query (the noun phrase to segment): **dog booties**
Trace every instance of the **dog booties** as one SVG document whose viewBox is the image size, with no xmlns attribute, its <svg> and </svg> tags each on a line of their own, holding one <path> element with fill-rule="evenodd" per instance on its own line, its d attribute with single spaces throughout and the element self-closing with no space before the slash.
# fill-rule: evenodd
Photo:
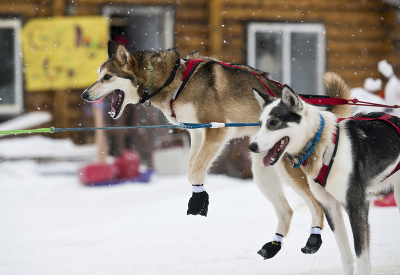
<svg viewBox="0 0 400 275">
<path fill-rule="evenodd" d="M 209 201 L 209 196 L 207 192 L 205 191 L 201 191 L 203 192 L 193 192 L 191 197 L 188 203 L 188 206 L 187 215 L 196 215 L 207 216 Z"/>
<path fill-rule="evenodd" d="M 319 234 L 311 234 L 307 242 L 305 247 L 301 248 L 301 251 L 305 254 L 311 254 L 316 253 L 319 249 L 322 243 L 321 235 Z"/>
<path fill-rule="evenodd" d="M 266 260 L 267 259 L 269 259 L 275 256 L 280 250 L 282 245 L 281 242 L 276 241 L 272 241 L 265 244 L 262 248 L 262 249 L 257 252 L 260 255 Z"/>
</svg>

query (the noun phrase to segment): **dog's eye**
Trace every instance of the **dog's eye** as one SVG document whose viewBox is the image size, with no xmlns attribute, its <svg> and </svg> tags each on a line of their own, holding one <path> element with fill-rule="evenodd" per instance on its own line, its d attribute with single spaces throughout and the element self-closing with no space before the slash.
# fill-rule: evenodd
<svg viewBox="0 0 400 275">
<path fill-rule="evenodd" d="M 279 121 L 275 119 L 272 119 L 268 121 L 268 125 L 271 126 L 276 126 L 279 122 Z"/>
<path fill-rule="evenodd" d="M 112 76 L 108 74 L 106 74 L 103 78 L 103 80 L 107 80 L 111 79 Z"/>
</svg>

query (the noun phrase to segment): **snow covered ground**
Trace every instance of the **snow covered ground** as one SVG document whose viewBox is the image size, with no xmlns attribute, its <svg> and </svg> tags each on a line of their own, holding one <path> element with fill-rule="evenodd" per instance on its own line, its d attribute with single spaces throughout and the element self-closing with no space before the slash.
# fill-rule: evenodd
<svg viewBox="0 0 400 275">
<path fill-rule="evenodd" d="M 341 274 L 341 263 L 339 253 L 331 231 L 327 225 L 323 233 L 323 245 L 318 253 L 311 255 L 303 255 L 300 250 L 308 238 L 311 217 L 304 203 L 291 189 L 286 189 L 289 202 L 295 211 L 291 229 L 281 251 L 275 258 L 264 260 L 256 253 L 266 241 L 270 241 L 275 229 L 276 221 L 272 206 L 260 193 L 252 180 L 242 180 L 216 175 L 209 175 L 206 187 L 210 195 L 209 217 L 186 216 L 187 202 L 192 192 L 185 175 L 163 177 L 155 175 L 149 184 L 128 183 L 104 187 L 85 187 L 80 184 L 75 172 L 80 163 L 61 161 L 45 165 L 32 160 L 0 161 L 0 274 L 87 274 L 190 275 L 212 275 L 231 274 L 235 275 L 288 274 Z M 374 274 L 400 274 L 400 218 L 397 208 L 385 208 L 371 207 L 370 215 L 371 229 L 371 255 Z"/>
</svg>

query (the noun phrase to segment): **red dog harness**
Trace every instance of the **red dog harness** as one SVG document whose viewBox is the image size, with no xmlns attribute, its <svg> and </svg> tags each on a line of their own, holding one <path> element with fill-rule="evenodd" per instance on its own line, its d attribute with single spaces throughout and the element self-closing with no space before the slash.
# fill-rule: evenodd
<svg viewBox="0 0 400 275">
<path fill-rule="evenodd" d="M 186 60 L 186 68 L 182 75 L 182 81 L 181 85 L 173 97 L 170 101 L 171 117 L 176 117 L 176 116 L 173 109 L 173 104 L 176 99 L 179 95 L 197 67 L 200 63 L 204 61 L 205 60 L 194 60 L 188 59 L 190 60 Z"/>
<path fill-rule="evenodd" d="M 299 95 L 303 100 L 310 104 L 322 106 L 342 105 L 346 104 L 353 105 L 372 106 L 376 106 L 394 108 L 400 107 L 396 105 L 391 106 L 366 102 L 355 99 L 332 98 L 324 96 L 312 95 Z M 176 117 L 173 107 L 174 102 L 182 91 L 190 78 L 193 74 L 197 67 L 201 63 L 207 60 L 200 60 L 184 59 L 186 62 L 186 68 L 182 75 L 181 85 L 173 97 L 170 101 L 171 116 Z M 263 80 L 269 81 L 282 88 L 283 86 L 282 84 L 269 78 L 264 75 L 244 69 L 244 68 L 226 63 L 217 61 L 215 62 L 226 67 L 234 68 L 246 71 L 250 73 L 259 80 L 266 90 L 271 97 L 276 97 L 269 87 Z M 151 95 L 145 95 L 140 101 L 140 103 L 143 103 L 159 92 L 170 83 L 171 83 L 182 59 L 178 59 L 170 78 L 161 88 Z"/>
<path fill-rule="evenodd" d="M 182 91 L 185 86 L 197 67 L 200 63 L 206 61 L 204 60 L 197 60 L 185 59 L 186 63 L 185 62 L 186 68 L 182 75 L 182 81 L 181 85 L 173 97 L 170 101 L 171 116 L 176 117 L 175 113 L 173 109 L 173 104 L 174 102 Z M 254 72 L 248 71 L 250 73 L 254 75 L 263 85 L 269 94 L 273 97 L 275 97 L 275 96 L 269 87 L 262 81 L 261 77 L 266 79 L 272 82 L 281 87 L 283 87 L 283 85 L 276 81 L 272 80 L 265 76 L 261 75 L 258 74 Z M 221 62 L 216 62 L 219 64 L 224 66 L 238 69 L 242 70 L 244 69 L 227 63 Z"/>
<path fill-rule="evenodd" d="M 339 128 L 337 124 L 336 132 L 333 137 L 333 141 L 335 145 L 335 146 L 329 165 L 324 165 L 322 166 L 318 175 L 314 180 L 314 181 L 318 183 L 322 186 L 325 187 L 326 185 L 326 181 L 328 177 L 330 170 L 333 164 L 337 149 L 338 145 L 339 137 Z M 385 114 L 380 117 L 376 118 L 354 117 L 338 119 L 338 123 L 339 122 L 346 119 L 359 120 L 369 121 L 374 120 L 381 120 L 389 123 L 395 128 L 399 135 L 400 135 L 400 128 L 392 122 L 388 120 L 394 116 L 388 114 Z M 399 162 L 392 172 L 388 175 L 384 177 L 381 181 L 385 180 L 399 170 L 400 170 L 400 162 Z"/>
<path fill-rule="evenodd" d="M 314 179 L 314 181 L 318 183 L 324 187 L 326 186 L 326 181 L 334 161 L 338 145 L 339 137 L 339 127 L 340 126 L 336 125 L 336 131 L 333 135 L 333 142 L 335 146 L 332 155 L 331 159 L 328 165 L 323 164 L 323 165 L 320 170 L 318 175 L 317 178 Z"/>
</svg>

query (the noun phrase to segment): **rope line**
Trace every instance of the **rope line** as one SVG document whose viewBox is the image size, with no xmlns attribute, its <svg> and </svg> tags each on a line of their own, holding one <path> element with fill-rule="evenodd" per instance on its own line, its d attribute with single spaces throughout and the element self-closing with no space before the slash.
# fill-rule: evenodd
<svg viewBox="0 0 400 275">
<path fill-rule="evenodd" d="M 260 123 L 221 123 L 213 122 L 208 124 L 192 123 L 180 123 L 177 125 L 157 125 L 135 126 L 113 127 L 92 127 L 70 128 L 57 128 L 53 127 L 47 128 L 43 128 L 24 130 L 0 130 L 0 135 L 14 135 L 21 134 L 44 133 L 66 132 L 79 131 L 109 130 L 118 130 L 141 129 L 170 128 L 169 129 L 177 128 L 184 129 L 215 128 L 230 127 L 239 127 L 256 126 L 260 126 Z M 305 98 L 305 95 L 301 95 L 299 96 L 309 104 L 318 105 L 342 105 L 346 104 L 351 105 L 356 105 L 376 107 L 399 108 L 399 105 L 389 105 L 360 101 L 358 99 L 328 98 L 321 97 L 311 98 Z"/>
<path fill-rule="evenodd" d="M 69 132 L 74 131 L 83 131 L 106 130 L 118 130 L 141 129 L 146 129 L 165 128 L 174 129 L 172 128 L 188 129 L 211 128 L 234 127 L 259 126 L 260 126 L 260 123 L 219 123 L 213 122 L 208 124 L 190 123 L 180 123 L 177 125 L 160 125 L 138 126 L 111 127 L 91 127 L 69 128 L 56 128 L 54 127 L 25 130 L 10 130 L 0 131 L 0 135 L 15 135 L 20 134 L 43 133 Z"/>
<path fill-rule="evenodd" d="M 0 131 L 0 135 L 10 135 L 23 134 L 40 133 L 50 133 L 54 132 L 51 130 L 55 128 L 53 127 L 49 127 L 51 128 L 40 128 L 36 129 L 22 130 L 4 130 Z"/>
</svg>

